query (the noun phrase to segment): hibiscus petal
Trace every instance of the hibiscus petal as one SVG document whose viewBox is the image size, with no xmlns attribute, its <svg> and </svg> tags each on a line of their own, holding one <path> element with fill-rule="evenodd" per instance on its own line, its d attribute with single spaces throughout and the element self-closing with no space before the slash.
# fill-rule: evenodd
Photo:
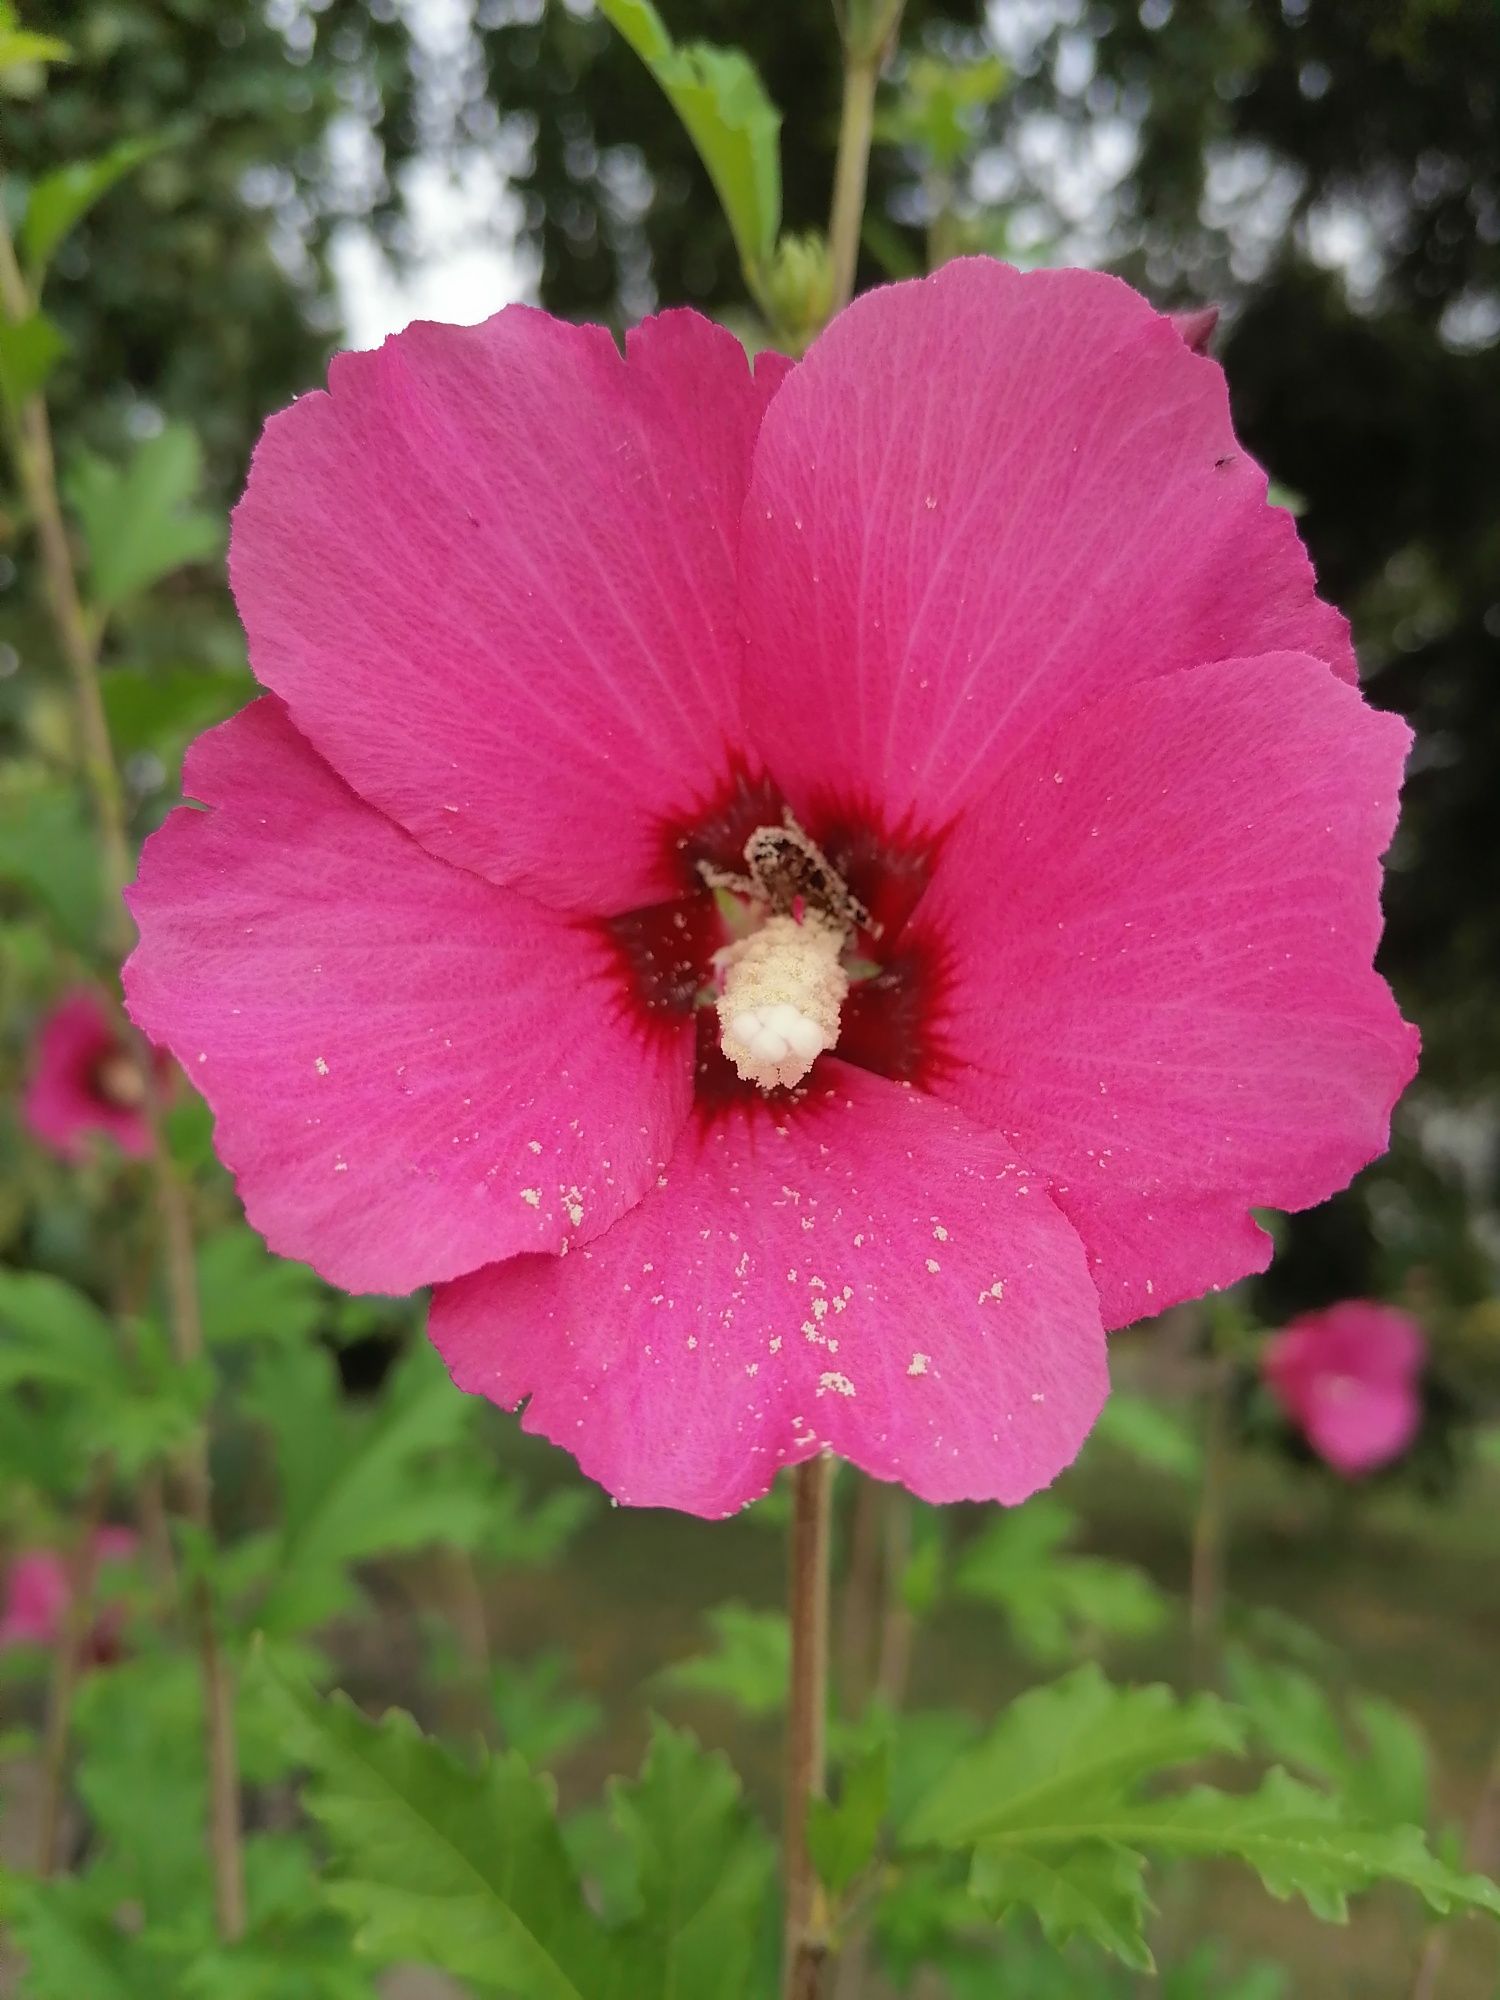
<svg viewBox="0 0 1500 2000">
<path fill-rule="evenodd" d="M 1354 678 L 1345 620 L 1315 597 L 1312 573 L 1288 513 L 1266 505 L 1266 477 L 1235 441 L 1222 371 L 1123 283 L 1102 274 L 1061 270 L 1026 274 L 974 258 L 863 296 L 815 343 L 766 414 L 747 501 L 741 561 L 748 646 L 747 719 L 762 753 L 803 814 L 816 821 L 821 804 L 878 803 L 888 827 L 941 828 L 1038 734 L 1093 694 L 1191 665 L 1285 648 L 1315 655 Z"/>
<path fill-rule="evenodd" d="M 143 936 L 123 975 L 130 1013 L 153 1039 L 169 1046 L 217 1113 L 216 1145 L 237 1178 L 248 1215 L 276 1252 L 304 1260 L 345 1289 L 401 1292 L 522 1250 L 555 1250 L 603 1231 L 658 1175 L 690 1103 L 691 1025 L 676 1019 L 647 1024 L 624 1001 L 614 954 L 600 936 L 432 856 L 353 794 L 294 730 L 276 701 L 263 700 L 199 740 L 189 758 L 184 787 L 213 810 L 178 809 L 148 842 L 130 902 Z"/>
<path fill-rule="evenodd" d="M 36 1138 L 66 1159 L 85 1159 L 93 1136 L 105 1132 L 129 1157 L 144 1158 L 151 1149 L 150 1131 L 141 1109 L 110 1100 L 100 1085 L 97 1072 L 110 1058 L 124 1057 L 120 1034 L 95 990 L 84 988 L 66 995 L 45 1021 L 38 1037 L 33 1066 L 21 1103 L 23 1121 Z"/>
<path fill-rule="evenodd" d="M 720 1517 L 765 1492 L 778 1468 L 826 1448 L 935 1502 L 969 1498 L 1018 1502 L 1051 1480 L 1075 1456 L 1107 1393 L 1104 1333 L 1080 1244 L 1041 1186 L 1016 1169 L 1004 1144 L 932 1098 L 837 1062 L 822 1063 L 808 1100 L 784 1111 L 752 1103 L 688 1128 L 662 1184 L 599 1241 L 565 1259 L 517 1258 L 436 1290 L 429 1329 L 460 1387 L 510 1407 L 530 1396 L 524 1425 L 573 1451 L 585 1471 L 623 1501 Z"/>
<path fill-rule="evenodd" d="M 1300 1414 L 1307 1438 L 1316 1453 L 1344 1475 L 1354 1478 L 1372 1471 L 1400 1456 L 1410 1445 L 1420 1427 L 1421 1405 L 1416 1389 L 1409 1383 L 1371 1382 L 1324 1377 L 1310 1386 Z"/>
<path fill-rule="evenodd" d="M 787 365 L 772 355 L 753 374 L 735 338 L 692 312 L 669 312 L 633 332 L 623 361 L 609 334 L 515 306 L 475 328 L 416 323 L 375 352 L 338 356 L 327 393 L 307 395 L 268 424 L 234 520 L 230 571 L 258 679 L 285 698 L 296 725 L 363 797 L 390 814 L 434 852 L 558 906 L 602 915 L 665 897 L 679 885 L 664 822 L 722 784 L 739 731 L 735 561 L 749 455 L 764 407 Z"/>
<path fill-rule="evenodd" d="M 953 832 L 913 922 L 910 945 L 943 965 L 943 991 L 932 1026 L 931 1087 L 1008 1135 L 1018 1154 L 1048 1179 L 1095 1259 L 1107 1324 L 1117 1324 L 1263 1266 L 1263 1242 L 1245 1220 L 1249 1207 L 1303 1208 L 1327 1197 L 1386 1146 L 1391 1108 L 1415 1068 L 1416 1040 L 1371 964 L 1380 929 L 1379 857 L 1391 834 L 1408 730 L 1302 656 L 1277 655 L 1204 667 L 1108 695 L 1033 747 Z"/>
</svg>

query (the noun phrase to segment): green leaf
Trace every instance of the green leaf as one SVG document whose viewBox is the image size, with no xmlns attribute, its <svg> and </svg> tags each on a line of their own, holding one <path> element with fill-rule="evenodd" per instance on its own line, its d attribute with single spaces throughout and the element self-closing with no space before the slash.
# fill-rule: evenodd
<svg viewBox="0 0 1500 2000">
<path fill-rule="evenodd" d="M 917 1805 L 903 1831 L 907 1844 L 965 1845 L 987 1837 L 1091 1820 L 1119 1803 L 1140 1780 L 1243 1745 L 1243 1726 L 1231 1710 L 1209 1695 L 1183 1700 L 1165 1687 L 1115 1688 L 1092 1664 L 1019 1698 L 1009 1707 L 994 1730 L 947 1772 Z"/>
<path fill-rule="evenodd" d="M 111 1322 L 86 1296 L 58 1278 L 43 1273 L 0 1267 L 0 1393 L 22 1385 L 60 1388 L 94 1399 L 102 1390 L 124 1392 L 126 1381 L 119 1342 Z"/>
<path fill-rule="evenodd" d="M 220 551 L 224 532 L 220 517 L 188 506 L 200 479 L 200 452 L 194 432 L 183 424 L 170 424 L 140 445 L 122 468 L 85 453 L 75 463 L 66 485 L 66 495 L 83 531 L 89 554 L 90 597 L 96 610 L 110 611 L 186 563 L 205 560 Z"/>
<path fill-rule="evenodd" d="M 651 71 L 679 116 L 708 172 L 731 227 L 744 271 L 752 284 L 771 259 L 780 229 L 781 187 L 779 144 L 780 114 L 770 102 L 754 66 L 742 52 L 699 43 L 676 46 L 650 0 L 599 0 L 600 9 Z"/>
<path fill-rule="evenodd" d="M 1057 1855 L 984 1847 L 977 1851 L 970 1887 L 976 1898 L 997 1915 L 1017 1906 L 1032 1910 L 1049 1945 L 1059 1949 L 1076 1937 L 1084 1938 L 1139 1972 L 1153 1972 L 1154 1962 L 1144 1936 L 1149 1909 L 1142 1856 L 1112 1843 L 1098 1842 Z"/>
<path fill-rule="evenodd" d="M 1200 1440 L 1179 1415 L 1151 1398 L 1117 1390 L 1110 1393 L 1092 1435 L 1152 1468 L 1191 1482 L 1201 1477 L 1202 1450 Z"/>
<path fill-rule="evenodd" d="M 307 1266 L 274 1257 L 249 1227 L 233 1223 L 201 1241 L 198 1251 L 198 1271 L 205 1340 L 215 1347 L 245 1346 L 260 1342 L 277 1345 L 305 1343 L 327 1308 L 328 1295 L 320 1280 Z"/>
<path fill-rule="evenodd" d="M 476 1405 L 456 1392 L 433 1352 L 423 1342 L 394 1372 L 374 1409 L 346 1406 L 337 1391 L 335 1363 L 326 1351 L 311 1345 L 272 1350 L 261 1355 L 248 1400 L 273 1432 L 284 1501 L 279 1558 L 257 1621 L 268 1631 L 283 1636 L 318 1624 L 353 1600 L 347 1567 L 358 1560 L 446 1541 L 471 1546 L 484 1534 L 494 1484 L 487 1463 L 470 1447 Z"/>
<path fill-rule="evenodd" d="M 1242 1647 L 1233 1647 L 1225 1660 L 1231 1692 L 1246 1710 L 1257 1739 L 1270 1756 L 1334 1787 L 1355 1815 L 1373 1822 L 1425 1824 L 1429 1803 L 1428 1750 L 1419 1728 L 1394 1705 L 1370 1696 L 1356 1698 L 1352 1713 L 1364 1741 L 1353 1741 L 1330 1698 L 1310 1675 L 1288 1666 L 1259 1659 Z"/>
<path fill-rule="evenodd" d="M 295 1751 L 314 1773 L 304 1797 L 333 1848 L 331 1899 L 358 1922 L 361 1947 L 382 1961 L 417 1960 L 522 2000 L 598 2000 L 607 1979 L 607 1935 L 586 1906 L 559 1834 L 550 1790 L 516 1755 L 483 1756 L 475 1767 L 465 1765 L 396 1710 L 371 1723 L 342 1696 L 324 1699 L 282 1677 L 263 1660 L 260 1666 Z"/>
<path fill-rule="evenodd" d="M 89 1675 L 80 1683 L 73 1722 L 79 1748 L 78 1784 L 95 1840 L 110 1860 L 120 1898 L 138 1902 L 149 1916 L 167 1918 L 209 1897 L 209 1874 L 202 1836 L 206 1781 L 202 1742 L 201 1685 L 195 1661 L 188 1654 L 155 1654 L 126 1660 L 105 1673 Z"/>
<path fill-rule="evenodd" d="M 542 1653 L 527 1663 L 502 1662 L 491 1675 L 491 1701 L 505 1744 L 536 1768 L 547 1764 L 599 1730 L 603 1715 L 598 1701 L 571 1688 L 571 1664 L 565 1652 L 554 1650 Z"/>
<path fill-rule="evenodd" d="M 1342 1921 L 1349 1895 L 1384 1880 L 1409 1885 L 1440 1913 L 1472 1907 L 1500 1917 L 1500 1889 L 1477 1876 L 1461 1874 L 1431 1853 L 1418 1828 L 1369 1825 L 1345 1801 L 1273 1770 L 1254 1794 L 1235 1794 L 1207 1787 L 1165 1797 L 1141 1797 L 1144 1782 L 1206 1755 L 1240 1748 L 1241 1726 L 1234 1713 L 1206 1696 L 1183 1702 L 1166 1688 L 1113 1689 L 1091 1668 L 1014 1702 L 991 1736 L 918 1805 L 905 1831 L 910 1843 L 974 1848 L 972 1892 L 998 1918 L 1019 1904 L 1033 1909 L 1057 1942 L 1079 1933 L 1133 1965 L 1145 1966 L 1143 1865 L 1146 1856 L 1237 1858 L 1251 1866 L 1274 1896 L 1300 1895 L 1319 1917 Z"/>
<path fill-rule="evenodd" d="M 76 790 L 28 770 L 12 770 L 0 784 L 0 882 L 33 899 L 48 912 L 66 941 L 90 953 L 95 947 L 104 899 L 97 839 Z"/>
<path fill-rule="evenodd" d="M 724 1758 L 703 1752 L 692 1736 L 656 1721 L 640 1779 L 613 1786 L 610 1810 L 636 1861 L 639 1910 L 614 1948 L 615 1987 L 625 2000 L 738 2000 L 749 1994 L 773 1860 L 771 1846 L 746 1809 L 739 1780 Z"/>
<path fill-rule="evenodd" d="M 1412 1887 L 1440 1916 L 1468 1908 L 1500 1918 L 1500 1888 L 1483 1877 L 1453 1869 L 1434 1855 L 1417 1827 L 1372 1827 L 1350 1816 L 1342 1801 L 1300 1783 L 1278 1768 L 1271 1771 L 1255 1794 L 1234 1794 L 1203 1786 L 1178 1796 L 1129 1805 L 1103 1817 L 1090 1839 L 1102 1838 L 1163 1855 L 1238 1858 L 1252 1867 L 1272 1894 L 1283 1899 L 1298 1894 L 1323 1920 L 1344 1921 L 1348 1896 L 1384 1881 Z M 1077 1834 L 1063 1834 L 1057 1844 L 1071 1844 Z"/>
<path fill-rule="evenodd" d="M 20 233 L 20 246 L 34 288 L 57 246 L 79 220 L 126 174 L 160 148 L 161 141 L 125 140 L 99 157 L 62 166 L 33 183 L 29 191 Z"/>
<path fill-rule="evenodd" d="M 1076 1517 L 1056 1499 L 1043 1495 L 1019 1509 L 998 1511 L 982 1535 L 965 1551 L 955 1578 L 959 1593 L 995 1605 L 1004 1613 L 1016 1642 L 1034 1658 L 1062 1661 L 1106 1637 L 1140 1637 L 1157 1629 L 1165 1619 L 1168 1601 L 1143 1571 L 1116 1561 L 1068 1554 L 1065 1546 L 1076 1530 Z"/>
<path fill-rule="evenodd" d="M 790 1665 L 790 1633 L 787 1618 L 782 1612 L 756 1611 L 731 1602 L 706 1614 L 717 1644 L 712 1652 L 677 1662 L 659 1672 L 657 1685 L 676 1694 L 708 1695 L 726 1700 L 751 1716 L 772 1716 L 785 1706 Z"/>
<path fill-rule="evenodd" d="M 52 321 L 43 312 L 37 311 L 18 321 L 0 320 L 0 395 L 14 413 L 30 397 L 43 388 L 57 362 L 67 350 L 67 341 Z"/>
<path fill-rule="evenodd" d="M 0 75 L 11 68 L 70 61 L 72 52 L 69 45 L 58 38 L 26 30 L 21 27 L 18 14 L 8 0 L 0 0 Z"/>
<path fill-rule="evenodd" d="M 815 1799 L 810 1804 L 807 1829 L 808 1850 L 819 1878 L 834 1898 L 838 1898 L 872 1861 L 890 1796 L 890 1746 L 884 1742 L 873 1745 L 850 1763 L 844 1772 L 837 1800 Z"/>
<path fill-rule="evenodd" d="M 12 1877 L 0 1893 L 11 1938 L 26 1962 L 22 2000 L 157 2000 L 176 1989 L 175 1967 L 149 1940 L 128 1934 L 88 1881 L 65 1877 L 43 1881 Z"/>
<path fill-rule="evenodd" d="M 951 172 L 976 143 L 980 132 L 980 114 L 1000 97 L 1009 82 L 1009 70 L 998 56 L 990 56 L 958 65 L 928 56 L 917 56 L 908 63 L 905 82 L 896 105 L 878 121 L 878 135 L 888 141 L 914 147 L 942 172 Z"/>
<path fill-rule="evenodd" d="M 253 700 L 259 691 L 253 679 L 243 671 L 209 671 L 197 666 L 158 668 L 115 664 L 102 673 L 102 693 L 115 754 L 121 759 L 152 752 L 170 767 L 175 767 L 188 740 Z"/>
</svg>

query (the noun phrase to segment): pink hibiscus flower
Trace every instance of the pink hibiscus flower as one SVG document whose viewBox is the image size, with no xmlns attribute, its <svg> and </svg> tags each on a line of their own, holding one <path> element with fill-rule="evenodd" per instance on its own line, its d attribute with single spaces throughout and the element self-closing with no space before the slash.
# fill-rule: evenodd
<svg viewBox="0 0 1500 2000">
<path fill-rule="evenodd" d="M 67 1565 L 55 1550 L 35 1548 L 16 1557 L 6 1574 L 3 1603 L 0 1607 L 0 1652 L 21 1646 L 52 1647 L 60 1638 L 72 1596 Z M 117 1657 L 123 1620 L 120 1606 L 104 1606 L 96 1618 L 85 1647 L 85 1657 L 96 1664 Z M 136 1553 L 139 1538 L 131 1529 L 121 1526 L 101 1526 L 92 1540 L 96 1566 L 130 1561 Z"/>
<path fill-rule="evenodd" d="M 1246 1211 L 1321 1201 L 1382 1147 L 1416 1044 L 1371 964 L 1407 729 L 1361 702 L 1344 619 L 1320 602 L 1293 524 L 1233 437 L 1222 372 L 1118 280 L 971 260 L 856 301 L 794 367 L 681 310 L 612 338 L 517 307 L 474 329 L 415 324 L 376 353 L 339 356 L 329 385 L 270 422 L 235 519 L 230 571 L 266 698 L 197 744 L 185 785 L 209 811 L 179 810 L 150 841 L 132 903 L 143 937 L 125 975 L 134 1018 L 177 1053 L 218 1114 L 218 1145 L 267 1241 L 349 1288 L 435 1286 L 429 1327 L 459 1385 L 515 1407 L 622 1500 L 722 1515 L 765 1490 L 779 1466 L 827 1448 L 930 1499 L 1023 1499 L 1074 1457 L 1106 1394 L 1105 1329 L 1265 1266 L 1270 1245 Z"/>
<path fill-rule="evenodd" d="M 76 1161 L 86 1156 L 91 1142 L 103 1133 L 131 1157 L 143 1157 L 150 1149 L 149 1129 L 142 1110 L 143 1094 L 138 1068 L 100 994 L 86 986 L 69 992 L 46 1017 L 37 1036 L 32 1072 L 22 1100 L 23 1120 L 37 1140 L 62 1157 Z"/>
<path fill-rule="evenodd" d="M 1422 1409 L 1419 1383 L 1428 1347 L 1419 1323 L 1403 1310 L 1368 1301 L 1348 1301 L 1293 1321 L 1266 1345 L 1262 1364 L 1265 1378 L 1285 1413 L 1317 1454 L 1342 1475 L 1355 1479 L 1399 1457 L 1409 1447 L 1420 1425 Z"/>
</svg>

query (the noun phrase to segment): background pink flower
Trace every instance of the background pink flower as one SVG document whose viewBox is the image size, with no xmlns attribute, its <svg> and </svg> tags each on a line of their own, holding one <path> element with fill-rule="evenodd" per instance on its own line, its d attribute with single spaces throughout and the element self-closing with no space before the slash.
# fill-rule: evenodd
<svg viewBox="0 0 1500 2000">
<path fill-rule="evenodd" d="M 81 1160 L 99 1134 L 108 1135 L 125 1154 L 142 1158 L 150 1148 L 149 1132 L 141 1107 L 140 1080 L 132 1058 L 100 994 L 84 986 L 68 993 L 46 1017 L 37 1035 L 31 1072 L 22 1100 L 22 1117 L 33 1135 L 52 1151 L 69 1160 Z"/>
<path fill-rule="evenodd" d="M 1370 1301 L 1348 1301 L 1293 1321 L 1267 1344 L 1262 1361 L 1265 1378 L 1286 1414 L 1320 1457 L 1346 1477 L 1358 1477 L 1392 1461 L 1406 1451 L 1420 1427 L 1422 1408 L 1419 1384 L 1428 1346 L 1418 1321 L 1398 1309 Z"/>
<path fill-rule="evenodd" d="M 34 1549 L 15 1557 L 6 1574 L 3 1605 L 0 1609 L 0 1651 L 20 1646 L 49 1647 L 55 1645 L 63 1630 L 71 1600 L 68 1566 L 60 1553 L 51 1549 Z M 130 1561 L 138 1549 L 138 1536 L 123 1525 L 101 1527 L 92 1539 L 95 1566 Z M 104 1606 L 96 1618 L 86 1648 L 87 1657 L 100 1661 L 115 1654 L 122 1620 L 118 1606 Z"/>
<path fill-rule="evenodd" d="M 931 1499 L 1025 1497 L 1072 1458 L 1106 1394 L 1105 1329 L 1265 1266 L 1270 1247 L 1248 1210 L 1321 1201 L 1381 1148 L 1416 1046 L 1374 970 L 1380 876 L 1409 732 L 1360 701 L 1345 621 L 1319 599 L 1293 524 L 1233 436 L 1222 373 L 1118 280 L 968 260 L 857 300 L 792 368 L 686 311 L 645 322 L 626 341 L 514 307 L 477 329 L 415 325 L 270 422 L 235 519 L 230 568 L 257 675 L 274 693 L 198 743 L 184 785 L 211 810 L 176 812 L 149 843 L 132 903 L 143 938 L 125 973 L 130 1010 L 205 1092 L 250 1216 L 273 1246 L 355 1290 L 435 1284 L 430 1329 L 460 1385 L 514 1406 L 622 1499 L 720 1515 L 764 1491 L 779 1466 L 828 1448 Z M 749 835 L 781 843 L 787 808 L 818 846 L 816 883 L 771 906 L 740 898 L 767 964 L 736 955 L 708 880 L 744 873 Z M 803 1080 L 764 1091 L 725 1060 L 720 1035 L 776 1074 L 779 1048 Z"/>
</svg>

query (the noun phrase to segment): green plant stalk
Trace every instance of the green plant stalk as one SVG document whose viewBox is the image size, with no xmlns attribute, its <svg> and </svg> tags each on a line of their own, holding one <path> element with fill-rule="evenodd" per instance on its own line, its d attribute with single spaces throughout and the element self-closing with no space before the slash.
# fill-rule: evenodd
<svg viewBox="0 0 1500 2000">
<path fill-rule="evenodd" d="M 790 1557 L 791 1662 L 788 1712 L 784 1841 L 785 1921 L 783 1963 L 783 2000 L 820 2000 L 829 1958 L 829 1930 L 826 1900 L 812 1864 L 807 1841 L 809 1802 L 825 1795 L 828 1682 L 829 1566 L 834 1461 L 822 1452 L 794 1469 Z"/>
<path fill-rule="evenodd" d="M 832 314 L 842 310 L 853 296 L 864 207 L 876 94 L 880 64 L 878 59 L 845 59 L 842 106 L 829 229 L 829 241 L 832 276 Z"/>
<path fill-rule="evenodd" d="M 80 597 L 59 491 L 45 399 L 38 393 L 27 398 L 17 415 L 14 444 L 22 488 L 35 527 L 54 625 L 74 691 L 81 770 L 94 807 L 108 887 L 107 942 L 113 955 L 122 958 L 133 940 L 122 894 L 135 874 L 121 787 L 98 677 L 99 630 Z M 209 1790 L 209 1836 L 218 1929 L 229 1941 L 244 1934 L 246 1913 L 232 1681 L 219 1645 L 208 1581 L 199 1577 L 189 1589 L 204 1693 Z M 191 1222 L 186 1196 L 165 1141 L 160 1090 L 145 1040 L 126 1022 L 126 1029 L 142 1078 L 163 1271 L 174 1350 L 184 1367 L 200 1359 L 203 1343 Z M 211 1490 L 206 1440 L 201 1434 L 184 1457 L 181 1472 L 183 1511 L 196 1529 L 211 1533 Z M 6 218 L 0 209 L 0 307 L 14 324 L 28 317 L 33 307 Z"/>
<path fill-rule="evenodd" d="M 1217 1354 L 1212 1360 L 1205 1407 L 1202 1479 L 1192 1533 L 1189 1593 L 1189 1630 L 1192 1683 L 1210 1691 L 1218 1680 L 1224 1603 L 1230 1445 L 1229 1426 L 1230 1363 Z"/>
</svg>

